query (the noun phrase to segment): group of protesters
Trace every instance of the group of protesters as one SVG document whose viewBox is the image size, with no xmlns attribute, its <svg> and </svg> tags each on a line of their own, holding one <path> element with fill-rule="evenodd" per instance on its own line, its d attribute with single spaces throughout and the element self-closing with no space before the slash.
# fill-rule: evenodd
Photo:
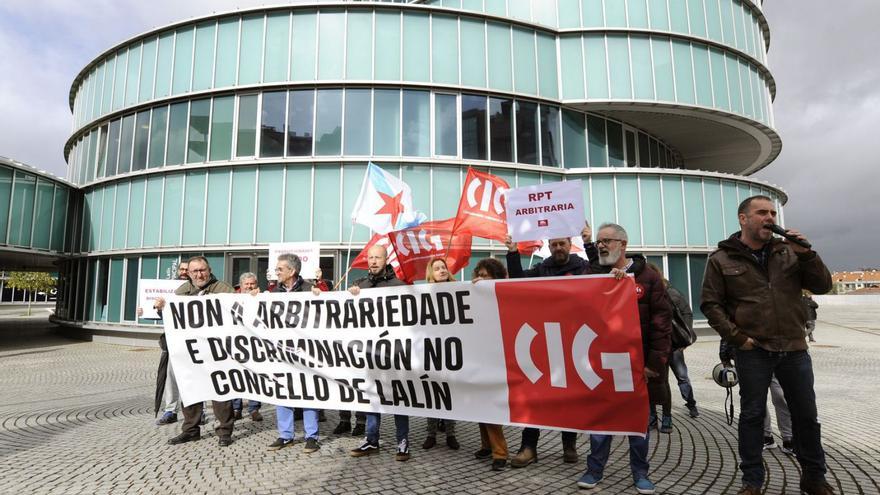
<svg viewBox="0 0 880 495">
<path fill-rule="evenodd" d="M 809 495 L 834 493 L 825 480 L 825 465 L 813 388 L 812 368 L 805 337 L 806 315 L 800 298 L 804 289 L 820 294 L 830 290 L 831 280 L 827 268 L 798 231 L 787 230 L 788 241 L 776 238 L 763 226 L 777 222 L 773 200 L 764 196 L 754 196 L 741 202 L 738 213 L 741 230 L 722 242 L 709 257 L 703 282 L 701 308 L 711 327 L 719 333 L 727 350 L 721 356 L 739 374 L 741 409 L 738 431 L 743 486 L 739 494 L 760 494 L 765 475 L 760 451 L 768 445 L 764 436 L 768 388 L 773 392 L 774 405 L 787 403 L 791 426 L 783 433 L 786 452 L 795 455 L 801 466 L 801 490 Z M 692 312 L 685 299 L 642 254 L 628 253 L 628 233 L 622 225 L 604 222 L 594 236 L 589 224 L 580 232 L 587 259 L 572 254 L 571 238 L 550 239 L 550 257 L 525 270 L 516 243 L 506 238 L 506 264 L 494 258 L 480 259 L 470 275 L 471 280 L 609 274 L 618 279 L 631 275 L 635 281 L 644 360 L 643 372 L 649 393 L 649 423 L 644 436 L 629 435 L 629 458 L 634 486 L 638 493 L 655 493 L 655 487 L 649 478 L 648 446 L 652 429 L 669 434 L 673 429 L 668 371 L 673 371 L 690 417 L 700 416 L 681 349 L 672 349 L 673 314 L 677 312 L 692 326 Z M 294 444 L 295 413 L 302 414 L 304 453 L 319 451 L 319 410 L 275 406 L 278 437 L 266 448 L 279 451 Z M 363 442 L 349 453 L 355 458 L 380 453 L 380 413 L 360 412 L 340 411 L 334 435 L 364 436 Z M 180 265 L 181 286 L 174 293 L 182 297 L 236 292 L 236 288 L 215 278 L 206 258 L 197 255 Z M 368 273 L 346 289 L 355 297 L 367 289 L 404 285 L 390 266 L 385 246 L 374 245 L 367 253 Z M 314 283 L 303 278 L 301 259 L 287 253 L 277 259 L 275 292 L 311 292 L 316 296 L 331 286 L 318 275 Z M 585 473 L 576 481 L 579 487 L 590 490 L 601 483 L 611 450 L 612 435 L 592 433 Z M 481 447 L 472 454 L 478 459 L 491 459 L 491 470 L 500 471 L 508 466 L 508 442 L 501 425 L 479 424 Z M 242 418 L 243 401 L 213 401 L 219 446 L 231 445 L 234 421 Z M 204 417 L 202 402 L 184 407 L 181 433 L 168 441 L 174 446 L 199 439 Z M 519 450 L 509 461 L 512 468 L 524 468 L 538 461 L 539 428 L 522 428 Z M 423 450 L 435 448 L 439 432 L 445 434 L 446 447 L 459 450 L 455 420 L 428 419 Z M 180 402 L 171 365 L 159 372 L 165 383 L 163 412 L 158 424 L 176 423 L 176 408 Z M 409 416 L 394 414 L 396 461 L 408 461 L 411 456 Z M 425 280 L 429 283 L 444 283 L 454 280 L 445 259 L 433 257 L 426 266 Z M 562 431 L 562 462 L 578 463 L 577 432 Z M 240 276 L 238 292 L 259 294 L 256 274 L 246 273 Z M 248 413 L 252 421 L 263 421 L 259 402 L 249 401 Z M 161 312 L 166 302 L 159 298 L 155 308 Z"/>
</svg>

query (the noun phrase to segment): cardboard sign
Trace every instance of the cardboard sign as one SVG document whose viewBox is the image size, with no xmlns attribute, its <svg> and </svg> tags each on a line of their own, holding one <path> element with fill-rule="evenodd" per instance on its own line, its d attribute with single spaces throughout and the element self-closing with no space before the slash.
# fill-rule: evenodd
<svg viewBox="0 0 880 495">
<path fill-rule="evenodd" d="M 139 279 L 138 286 L 138 306 L 143 309 L 142 319 L 159 319 L 159 314 L 154 308 L 155 301 L 159 297 L 167 299 L 174 294 L 175 290 L 181 286 L 185 281 L 177 279 Z"/>
<path fill-rule="evenodd" d="M 266 275 L 268 280 L 277 280 L 275 273 L 275 269 L 278 256 L 282 254 L 296 254 L 302 260 L 302 266 L 299 275 L 306 279 L 311 279 L 315 278 L 316 271 L 319 267 L 320 255 L 320 242 L 294 242 L 292 243 L 270 243 L 269 248 L 268 271 Z"/>
<path fill-rule="evenodd" d="M 514 242 L 570 237 L 579 235 L 584 223 L 585 214 L 582 191 L 582 184 L 580 180 L 555 182 L 512 189 L 506 193 L 507 203 L 507 219 L 509 232 Z"/>
</svg>

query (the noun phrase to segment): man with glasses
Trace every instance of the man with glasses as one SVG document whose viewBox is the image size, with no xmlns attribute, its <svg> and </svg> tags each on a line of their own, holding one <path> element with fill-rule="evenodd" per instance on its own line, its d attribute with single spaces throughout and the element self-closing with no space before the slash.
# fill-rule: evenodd
<svg viewBox="0 0 880 495">
<path fill-rule="evenodd" d="M 625 272 L 634 275 L 643 346 L 644 374 L 649 383 L 666 383 L 668 379 L 667 362 L 671 349 L 671 324 L 672 312 L 663 281 L 659 274 L 647 268 L 645 258 L 641 255 L 627 256 L 626 250 L 628 242 L 627 232 L 621 225 L 606 223 L 600 226 L 596 243 L 599 258 L 584 273 L 616 273 Z M 648 459 L 649 440 L 647 431 L 645 437 L 629 436 L 629 449 L 630 465 L 634 483 L 639 494 L 653 494 L 656 488 L 647 476 L 649 468 Z M 594 488 L 601 480 L 610 452 L 612 435 L 590 434 L 591 448 L 587 463 L 587 470 L 577 483 L 580 488 Z"/>
<path fill-rule="evenodd" d="M 764 422 L 768 390 L 774 375 L 782 387 L 791 414 L 794 450 L 801 468 L 800 491 L 812 495 L 826 495 L 834 492 L 825 479 L 826 465 L 815 398 L 813 370 L 804 331 L 807 316 L 800 300 L 803 289 L 819 294 L 827 293 L 832 288 L 832 279 L 828 269 L 815 251 L 808 247 L 774 237 L 766 226 L 776 224 L 777 210 L 771 197 L 757 195 L 746 199 L 739 205 L 738 218 L 741 230 L 718 244 L 718 249 L 709 256 L 703 281 L 701 308 L 711 326 L 727 344 L 736 349 L 736 368 L 738 373 L 741 403 L 738 430 L 739 451 L 743 485 L 739 495 L 761 494 L 766 471 L 762 459 Z M 787 230 L 786 235 L 807 245 L 804 236 L 796 230 Z"/>
<path fill-rule="evenodd" d="M 311 291 L 315 294 L 320 294 L 319 290 L 315 288 L 300 275 L 302 264 L 301 260 L 297 255 L 288 253 L 278 256 L 275 271 L 277 280 L 277 284 L 273 292 L 284 293 Z M 268 450 L 278 450 L 294 445 L 294 408 L 286 406 L 276 405 L 276 416 L 277 428 L 279 436 L 273 443 L 268 446 Z M 318 439 L 319 428 L 318 413 L 317 409 L 303 409 L 303 424 L 305 440 L 304 453 L 314 453 L 321 448 Z"/>
<path fill-rule="evenodd" d="M 215 278 L 206 257 L 200 256 L 194 256 L 188 260 L 188 270 L 189 280 L 183 284 L 175 291 L 175 295 L 182 296 L 200 296 L 224 293 L 235 293 L 234 288 L 228 284 Z M 200 424 L 203 411 L 203 402 L 198 402 L 183 408 L 184 421 L 181 434 L 167 441 L 171 445 L 176 445 L 200 439 Z M 221 448 L 233 444 L 232 435 L 234 422 L 232 400 L 225 401 L 213 401 L 212 408 L 216 419 L 218 423 L 215 429 Z M 166 303 L 164 298 L 158 298 L 155 304 L 156 309 L 161 311 Z"/>
<path fill-rule="evenodd" d="M 506 257 L 507 267 L 510 278 L 552 277 L 580 275 L 587 269 L 589 262 L 571 253 L 572 244 L 569 238 L 549 239 L 549 247 L 551 256 L 545 259 L 535 267 L 524 270 L 516 244 L 508 235 L 504 242 L 508 249 Z M 510 463 L 513 468 L 520 468 L 525 467 L 537 461 L 537 446 L 540 435 L 540 429 L 528 427 L 523 429 L 520 449 Z M 576 445 L 577 433 L 564 430 L 561 434 L 563 447 L 563 462 L 568 463 L 575 463 L 579 460 Z M 596 253 L 595 246 L 590 241 L 591 235 L 590 224 L 586 224 L 581 234 L 587 254 L 590 259 L 595 259 Z"/>
</svg>

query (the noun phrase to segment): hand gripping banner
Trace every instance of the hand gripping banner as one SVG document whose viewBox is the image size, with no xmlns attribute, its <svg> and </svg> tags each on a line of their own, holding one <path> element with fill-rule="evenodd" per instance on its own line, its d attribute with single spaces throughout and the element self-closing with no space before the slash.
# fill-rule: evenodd
<svg viewBox="0 0 880 495">
<path fill-rule="evenodd" d="M 648 407 L 635 284 L 630 277 L 619 281 L 605 275 L 432 284 L 362 290 L 358 297 L 345 292 L 305 293 L 267 293 L 256 296 L 227 294 L 197 297 L 170 296 L 164 314 L 168 347 L 183 403 L 244 398 L 289 406 L 366 411 L 591 432 L 645 435 Z"/>
</svg>

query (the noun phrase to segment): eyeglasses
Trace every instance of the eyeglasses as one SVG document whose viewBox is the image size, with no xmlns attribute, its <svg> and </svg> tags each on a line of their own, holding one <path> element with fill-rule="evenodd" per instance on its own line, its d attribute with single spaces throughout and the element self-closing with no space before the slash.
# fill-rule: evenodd
<svg viewBox="0 0 880 495">
<path fill-rule="evenodd" d="M 189 269 L 188 272 L 191 273 L 197 273 L 195 274 L 202 273 L 206 273 L 210 270 L 206 269 Z"/>
<path fill-rule="evenodd" d="M 623 241 L 621 239 L 607 238 L 605 239 L 598 239 L 596 240 L 596 244 L 602 244 L 607 246 L 611 244 L 610 243 L 615 241 L 619 242 Z"/>
</svg>

